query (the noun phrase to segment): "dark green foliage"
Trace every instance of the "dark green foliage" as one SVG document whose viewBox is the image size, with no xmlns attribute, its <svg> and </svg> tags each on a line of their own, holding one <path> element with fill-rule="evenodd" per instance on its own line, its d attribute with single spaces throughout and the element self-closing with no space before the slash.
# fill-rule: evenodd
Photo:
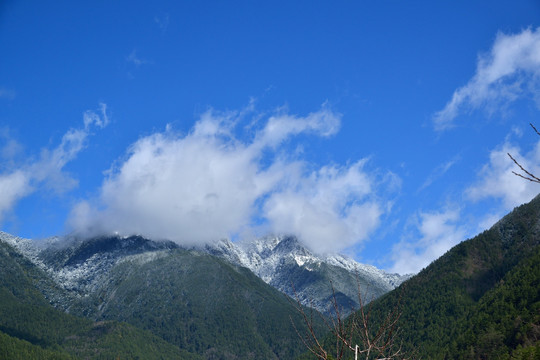
<svg viewBox="0 0 540 360">
<path fill-rule="evenodd" d="M 70 360 L 74 358 L 63 352 L 44 349 L 39 346 L 31 344 L 30 342 L 18 339 L 19 338 L 12 337 L 0 331 L 0 359 L 21 360 L 33 359 L 36 360 Z"/>
<path fill-rule="evenodd" d="M 300 329 L 304 326 L 298 314 L 285 296 L 266 284 L 247 269 L 234 266 L 215 257 L 197 252 L 177 249 L 171 252 L 140 255 L 118 265 L 111 272 L 110 281 L 92 298 L 76 307 L 85 311 L 94 305 L 94 318 L 99 319 L 111 319 L 124 321 L 152 332 L 171 343 L 189 351 L 203 355 L 207 359 L 291 359 L 304 351 L 300 340 L 291 324 L 291 317 Z"/>
<path fill-rule="evenodd" d="M 106 359 L 199 359 L 201 358 L 183 351 L 152 334 L 129 325 L 115 322 L 103 322 L 97 323 L 68 314 L 53 308 L 37 289 L 35 285 L 50 285 L 46 275 L 6 244 L 0 243 L 0 359 L 69 359 L 73 358 Z"/>
<path fill-rule="evenodd" d="M 65 338 L 61 344 L 63 349 L 76 356 L 83 359 L 170 359 L 203 360 L 199 356 L 180 349 L 155 336 L 149 332 L 138 329 L 128 324 L 109 321 L 98 322 L 93 323 L 91 327 L 83 332 Z"/>
<path fill-rule="evenodd" d="M 419 357 L 433 359 L 459 358 L 486 359 L 531 358 L 535 358 L 540 336 L 540 254 L 540 198 L 536 198 L 531 202 L 516 209 L 493 227 L 472 239 L 459 244 L 399 288 L 375 301 L 373 305 L 373 320 L 381 319 L 397 302 L 400 292 L 404 292 L 402 301 L 401 334 L 400 340 L 405 350 L 416 353 Z"/>
<path fill-rule="evenodd" d="M 465 358 L 478 358 L 487 354 L 489 358 L 502 357 L 509 354 L 511 349 L 524 348 L 533 348 L 540 345 L 540 246 L 532 256 L 525 259 L 513 269 L 492 289 L 481 298 L 473 313 L 466 323 L 466 329 L 458 339 L 459 351 Z"/>
</svg>

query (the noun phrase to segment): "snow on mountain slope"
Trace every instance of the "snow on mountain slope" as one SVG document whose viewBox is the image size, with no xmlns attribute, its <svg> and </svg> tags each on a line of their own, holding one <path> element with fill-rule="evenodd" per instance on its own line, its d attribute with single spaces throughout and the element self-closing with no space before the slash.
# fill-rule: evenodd
<svg viewBox="0 0 540 360">
<path fill-rule="evenodd" d="M 56 237 L 50 238 L 38 243 L 29 239 L 25 239 L 0 231 L 0 240 L 12 246 L 20 253 L 45 272 L 71 297 L 79 297 L 88 295 L 98 288 L 100 283 L 105 281 L 111 268 L 131 255 L 149 253 L 178 247 L 173 242 L 156 242 L 136 236 L 126 237 L 102 237 L 89 240 L 63 239 Z M 63 306 L 64 301 L 55 301 L 56 305 Z M 58 295 L 54 298 L 58 300 Z"/>
<path fill-rule="evenodd" d="M 396 274 L 389 274 L 370 265 L 361 264 L 350 258 L 337 254 L 321 256 L 314 254 L 305 247 L 293 236 L 280 235 L 263 237 L 249 242 L 234 243 L 228 240 L 221 240 L 204 248 L 207 253 L 220 257 L 234 264 L 248 268 L 265 282 L 292 297 L 296 297 L 305 305 L 309 305 L 324 313 L 330 314 L 333 295 L 346 313 L 359 306 L 358 291 L 359 287 L 364 302 L 371 301 L 396 287 L 409 277 Z M 38 243 L 28 239 L 23 239 L 0 231 L 0 240 L 9 244 L 40 268 L 50 275 L 53 280 L 72 297 L 86 296 L 96 290 L 102 282 L 106 281 L 109 271 L 120 262 L 136 258 L 141 262 L 153 253 L 166 251 L 179 247 L 171 242 L 156 242 L 137 236 L 126 237 L 110 236 L 85 240 L 52 238 Z"/>
<path fill-rule="evenodd" d="M 32 240 L 28 239 L 21 238 L 7 233 L 0 230 L 0 240 L 10 245 L 35 264 L 41 267 L 44 267 L 38 256 L 40 251 L 40 250 L 35 244 Z"/>
<path fill-rule="evenodd" d="M 323 313 L 331 313 L 332 286 L 336 294 L 336 299 L 346 313 L 359 306 L 358 291 L 358 285 L 364 302 L 369 302 L 398 286 L 409 277 L 396 274 L 389 274 L 370 265 L 361 264 L 350 258 L 337 254 L 322 256 L 315 255 L 306 248 L 293 236 L 280 235 L 263 237 L 250 242 L 233 243 L 228 240 L 221 240 L 212 245 L 205 246 L 206 251 L 248 268 L 266 282 L 292 297 L 298 297 L 303 304 L 313 306 Z"/>
<path fill-rule="evenodd" d="M 260 238 L 250 242 L 245 242 L 236 244 L 224 239 L 210 246 L 206 246 L 206 251 L 222 257 L 232 262 L 239 264 L 248 268 L 268 283 L 272 281 L 284 259 L 292 259 L 299 267 L 303 267 L 310 271 L 322 263 L 339 267 L 353 273 L 357 272 L 364 278 L 369 278 L 390 290 L 398 286 L 409 277 L 396 274 L 390 274 L 371 265 L 361 264 L 350 258 L 340 254 L 331 254 L 323 256 L 317 256 L 300 244 L 294 236 L 279 235 Z"/>
</svg>

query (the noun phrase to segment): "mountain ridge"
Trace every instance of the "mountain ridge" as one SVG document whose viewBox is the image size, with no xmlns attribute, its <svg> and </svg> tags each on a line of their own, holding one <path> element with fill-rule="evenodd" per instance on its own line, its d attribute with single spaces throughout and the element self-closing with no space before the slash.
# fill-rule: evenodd
<svg viewBox="0 0 540 360">
<path fill-rule="evenodd" d="M 206 245 L 204 249 L 211 254 L 222 257 L 236 264 L 247 267 L 264 281 L 293 298 L 298 298 L 304 305 L 313 307 L 319 311 L 328 315 L 334 313 L 331 304 L 334 290 L 339 299 L 340 305 L 347 314 L 354 309 L 358 308 L 360 304 L 358 297 L 359 286 L 364 302 L 368 302 L 393 289 L 411 276 L 407 275 L 389 274 L 371 265 L 361 264 L 350 258 L 339 254 L 316 255 L 301 244 L 296 237 L 288 235 L 273 235 L 235 244 L 225 238 L 213 244 Z"/>
<path fill-rule="evenodd" d="M 203 247 L 193 247 L 192 249 L 222 258 L 236 265 L 246 267 L 266 283 L 293 298 L 298 298 L 304 306 L 310 306 L 328 315 L 332 313 L 331 300 L 333 286 L 344 312 L 348 313 L 359 306 L 358 291 L 359 283 L 364 301 L 368 302 L 393 289 L 410 276 L 406 275 L 389 274 L 370 265 L 361 264 L 350 258 L 337 254 L 318 256 L 311 252 L 293 236 L 280 235 L 262 237 L 249 242 L 234 243 L 227 239 L 223 239 Z M 172 241 L 154 241 L 138 236 L 103 236 L 90 239 L 66 238 L 55 237 L 44 241 L 38 246 L 31 240 L 22 238 L 0 231 L 0 239 L 9 243 L 40 268 L 51 275 L 57 283 L 70 293 L 71 297 L 81 297 L 95 290 L 107 275 L 108 271 L 125 258 L 132 255 L 183 248 Z M 56 299 L 56 304 L 68 311 L 69 306 L 61 299 Z"/>
</svg>

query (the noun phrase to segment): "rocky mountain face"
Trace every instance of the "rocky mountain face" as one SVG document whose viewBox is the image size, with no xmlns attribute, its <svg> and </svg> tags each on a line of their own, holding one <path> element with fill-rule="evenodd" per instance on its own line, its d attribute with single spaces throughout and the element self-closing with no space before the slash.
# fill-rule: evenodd
<svg viewBox="0 0 540 360">
<path fill-rule="evenodd" d="M 156 242 L 136 236 L 124 238 L 118 237 L 104 237 L 89 240 L 50 238 L 38 244 L 31 240 L 18 237 L 0 231 L 0 241 L 9 244 L 40 269 L 50 276 L 53 281 L 63 292 L 53 291 L 45 288 L 40 289 L 49 300 L 57 307 L 67 310 L 74 300 L 92 293 L 107 279 L 112 268 L 127 257 L 132 255 L 146 253 L 150 256 L 157 251 L 177 248 L 178 246 L 171 242 Z"/>
<path fill-rule="evenodd" d="M 204 248 L 209 253 L 223 258 L 233 263 L 246 267 L 267 283 L 293 298 L 298 299 L 305 305 L 313 307 L 319 311 L 328 315 L 333 315 L 332 301 L 334 296 L 345 315 L 360 306 L 358 295 L 361 294 L 364 304 L 375 299 L 400 285 L 404 281 L 410 277 L 397 274 L 389 274 L 372 266 L 359 263 L 350 258 L 337 254 L 319 256 L 311 252 L 293 236 L 271 236 L 237 244 L 225 239 Z"/>
<path fill-rule="evenodd" d="M 308 306 L 312 307 L 325 314 L 332 315 L 332 303 L 334 295 L 345 315 L 359 307 L 359 292 L 365 303 L 377 298 L 398 286 L 409 277 L 396 274 L 389 274 L 372 266 L 359 263 L 350 258 L 337 254 L 319 256 L 310 252 L 294 236 L 265 236 L 250 242 L 234 243 L 225 239 L 199 249 L 211 255 L 219 257 L 235 265 L 247 268 L 269 285 Z M 50 238 L 38 246 L 31 240 L 19 238 L 0 231 L 0 240 L 12 245 L 31 261 L 51 276 L 58 285 L 65 289 L 68 295 L 58 296 L 49 290 L 47 296 L 59 307 L 68 310 L 75 298 L 93 293 L 106 281 L 112 268 L 136 255 L 140 258 L 154 259 L 180 247 L 172 242 L 155 242 L 139 236 L 123 237 L 102 237 L 89 240 Z"/>
</svg>

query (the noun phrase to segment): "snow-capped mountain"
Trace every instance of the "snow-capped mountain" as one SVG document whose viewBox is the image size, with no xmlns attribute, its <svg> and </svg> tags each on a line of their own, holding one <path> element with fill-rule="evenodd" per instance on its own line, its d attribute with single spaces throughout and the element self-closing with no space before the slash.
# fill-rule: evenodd
<svg viewBox="0 0 540 360">
<path fill-rule="evenodd" d="M 206 251 L 234 263 L 248 268 L 267 283 L 294 298 L 298 298 L 304 305 L 309 305 L 324 313 L 332 313 L 331 305 L 333 294 L 332 287 L 334 288 L 336 299 L 346 313 L 359 306 L 359 291 L 362 296 L 362 301 L 366 303 L 397 287 L 409 277 L 396 274 L 389 274 L 370 265 L 361 264 L 350 258 L 337 254 L 318 256 L 310 251 L 299 242 L 296 237 L 280 235 L 260 238 L 251 242 L 233 243 L 228 240 L 221 240 L 211 245 L 206 245 Z"/>
<path fill-rule="evenodd" d="M 302 333 L 308 331 L 301 315 L 282 293 L 263 281 L 247 268 L 233 264 L 199 250 L 183 249 L 174 244 L 163 242 L 155 242 L 139 237 L 106 237 L 82 240 L 61 240 L 50 245 L 36 246 L 34 242 L 0 233 L 0 337 L 3 342 L 10 336 L 45 344 L 85 351 L 79 358 L 114 358 L 118 357 L 153 359 L 293 359 L 305 351 L 295 329 Z M 133 355 L 133 346 L 149 341 L 152 354 Z M 324 324 L 317 317 L 314 328 L 322 336 Z M 116 350 L 104 354 L 100 348 L 109 349 L 112 343 Z M 44 334 L 58 343 L 43 342 Z M 151 341 L 152 335 L 158 337 L 162 343 Z M 168 343 L 172 348 L 160 353 Z"/>
<path fill-rule="evenodd" d="M 38 243 L 29 239 L 22 238 L 0 231 L 0 240 L 14 247 L 17 251 L 50 276 L 53 280 L 64 292 L 61 296 L 52 292 L 48 289 L 41 289 L 46 297 L 56 306 L 67 309 L 73 299 L 86 296 L 96 290 L 107 278 L 110 270 L 119 263 L 128 259 L 132 256 L 143 254 L 154 257 L 156 252 L 179 247 L 174 242 L 155 242 L 138 236 L 124 237 L 101 237 L 86 241 L 75 239 L 63 239 L 56 237 L 46 239 Z"/>
<path fill-rule="evenodd" d="M 13 247 L 32 262 L 40 267 L 44 267 L 44 265 L 39 258 L 40 249 L 33 240 L 27 239 L 22 238 L 0 231 L 0 240 L 12 246 Z M 57 238 L 51 238 L 50 242 L 54 241 Z"/>
<path fill-rule="evenodd" d="M 221 240 L 211 245 L 207 245 L 203 250 L 211 255 L 217 256 L 235 265 L 246 267 L 268 284 L 294 298 L 298 299 L 305 305 L 311 306 L 324 313 L 331 314 L 333 295 L 346 314 L 359 306 L 359 289 L 362 296 L 362 301 L 366 303 L 395 288 L 409 277 L 396 274 L 389 274 L 370 265 L 361 264 L 350 258 L 338 254 L 319 256 L 308 250 L 293 236 L 268 236 L 248 242 L 234 243 L 228 240 Z M 138 236 L 124 237 L 103 237 L 86 240 L 51 238 L 37 243 L 31 240 L 17 237 L 0 231 L 0 240 L 10 244 L 29 260 L 49 275 L 60 288 L 72 299 L 84 297 L 96 291 L 104 282 L 108 281 L 109 271 L 119 263 L 127 261 L 147 262 L 180 247 L 173 242 L 156 242 Z M 47 297 L 58 306 L 68 310 L 71 300 L 55 295 L 49 288 Z"/>
</svg>

